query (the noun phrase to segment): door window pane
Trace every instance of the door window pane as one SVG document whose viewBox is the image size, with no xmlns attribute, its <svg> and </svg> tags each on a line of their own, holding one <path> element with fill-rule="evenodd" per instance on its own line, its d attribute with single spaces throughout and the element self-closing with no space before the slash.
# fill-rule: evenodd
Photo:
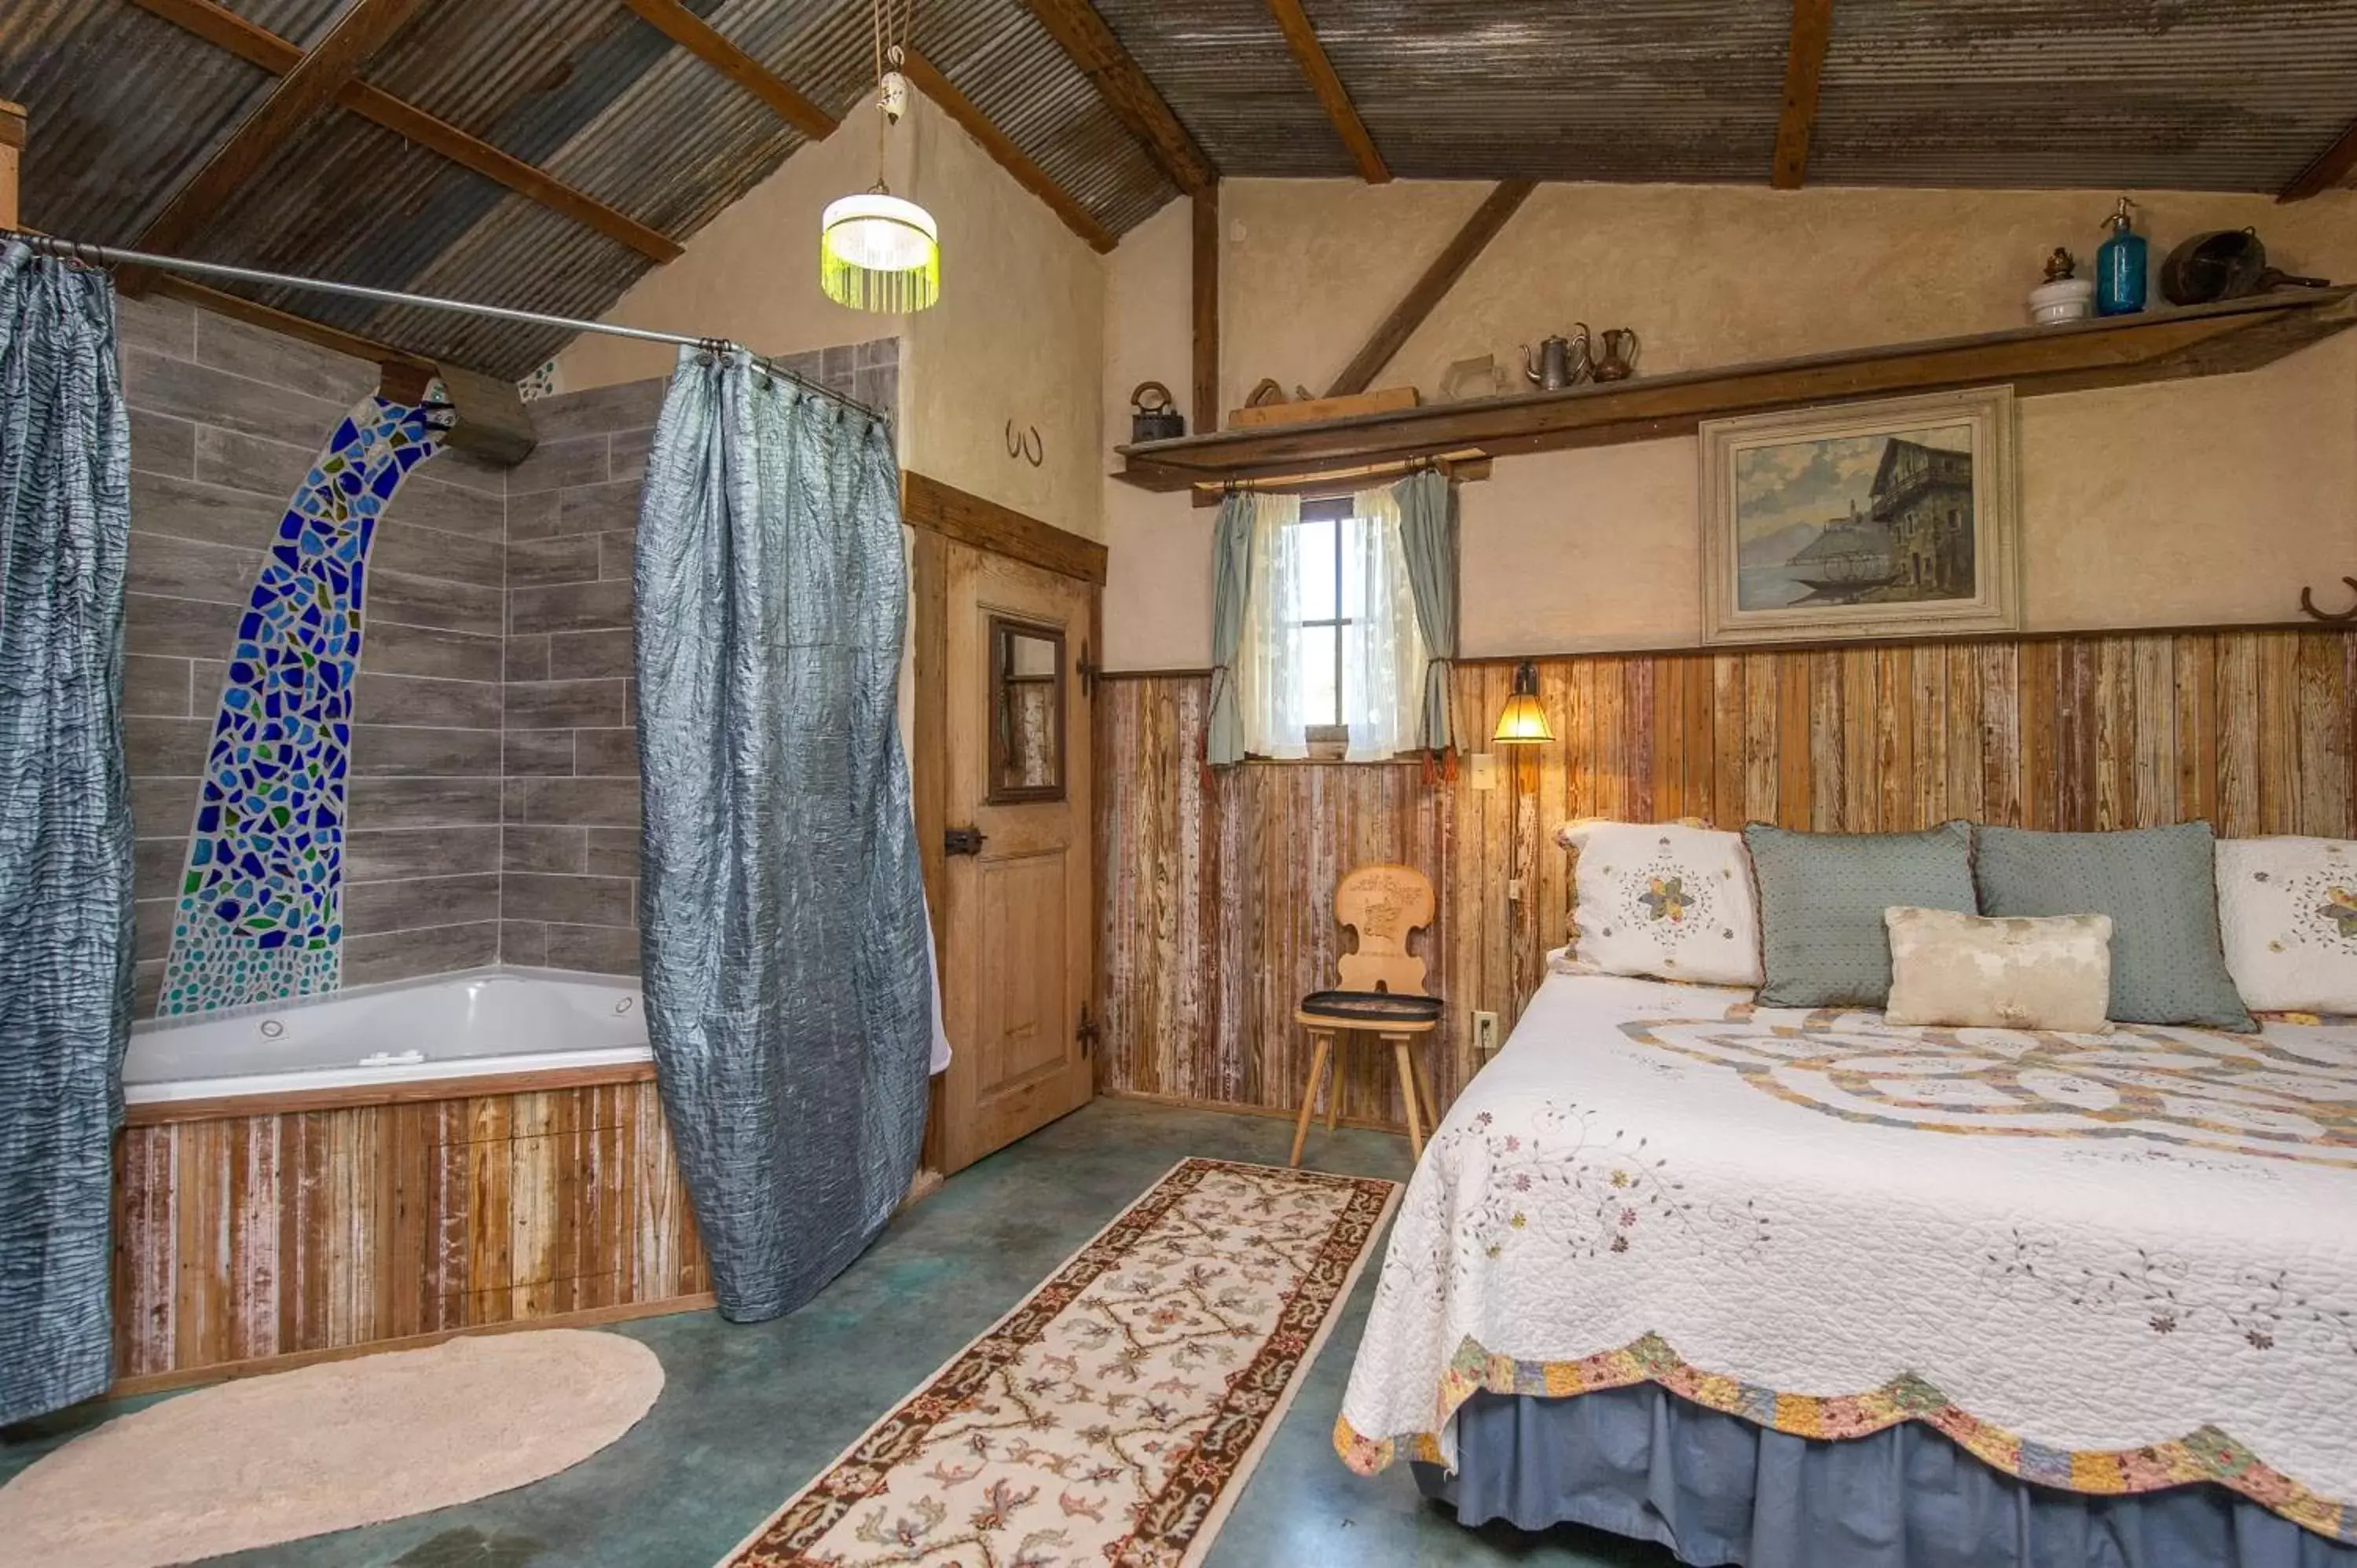
<svg viewBox="0 0 2357 1568">
<path fill-rule="evenodd" d="M 991 644 L 989 803 L 1061 800 L 1064 794 L 1065 710 L 1063 638 L 1061 628 L 1033 627 L 995 617 L 989 622 Z"/>
</svg>

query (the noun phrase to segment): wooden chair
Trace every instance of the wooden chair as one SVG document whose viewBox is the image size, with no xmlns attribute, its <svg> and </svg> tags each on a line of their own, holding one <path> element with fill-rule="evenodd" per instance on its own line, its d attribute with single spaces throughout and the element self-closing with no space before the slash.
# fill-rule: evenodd
<svg viewBox="0 0 2357 1568">
<path fill-rule="evenodd" d="M 1339 1121 L 1340 1073 L 1337 1043 L 1364 1033 L 1391 1047 L 1405 1107 L 1413 1156 L 1420 1160 L 1426 1118 L 1437 1121 L 1437 1112 L 1426 1067 L 1411 1043 L 1437 1026 L 1443 1001 L 1426 993 L 1426 961 L 1408 951 L 1410 933 L 1431 923 L 1437 908 L 1433 886 L 1420 871 L 1404 865 L 1382 864 L 1359 867 L 1345 875 L 1336 889 L 1336 919 L 1356 932 L 1356 949 L 1338 960 L 1339 988 L 1305 996 L 1295 1019 L 1308 1029 L 1314 1049 L 1311 1069 L 1297 1125 L 1290 1163 L 1297 1168 L 1321 1080 L 1327 1082 L 1327 1126 L 1330 1132 Z"/>
</svg>

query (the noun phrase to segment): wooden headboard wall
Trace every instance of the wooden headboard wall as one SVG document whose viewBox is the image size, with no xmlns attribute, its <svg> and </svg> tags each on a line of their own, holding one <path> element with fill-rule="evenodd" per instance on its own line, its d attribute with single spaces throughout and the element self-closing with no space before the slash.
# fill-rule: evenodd
<svg viewBox="0 0 2357 1568">
<path fill-rule="evenodd" d="M 1726 827 L 1758 819 L 1815 831 L 1905 831 L 1955 817 L 2045 829 L 2097 830 L 2209 818 L 2223 835 L 2293 832 L 2357 837 L 2357 762 L 2351 734 L 2357 696 L 2357 632 L 2257 629 L 1872 646 L 1840 650 L 1576 657 L 1539 661 L 1540 686 L 1558 739 L 1519 760 L 1501 747 L 1496 789 L 1426 779 L 1417 766 L 1247 765 L 1204 782 L 1199 758 L 1209 683 L 1196 675 L 1116 677 L 1100 688 L 1097 736 L 1105 990 L 1102 1089 L 1279 1112 L 1297 1106 L 1308 1050 L 1289 1017 L 1299 995 L 1329 983 L 1342 935 L 1331 919 L 1332 888 L 1343 871 L 1370 860 L 1401 860 L 1434 878 L 1441 908 L 1423 946 L 1448 1009 L 1432 1061 L 1444 1105 L 1470 1069 L 1467 1012 L 1494 1008 L 1509 1028 L 1568 924 L 1568 857 L 1550 842 L 1557 823 L 1585 814 L 1653 821 L 1696 815 Z M 1484 736 L 1510 691 L 1512 667 L 1487 663 L 1458 671 L 1459 723 Z M 1346 1118 L 1403 1127 L 1394 1089 L 1362 1051 L 1345 1082 Z M 1506 904 L 1512 788 L 1530 883 L 1518 910 Z"/>
</svg>

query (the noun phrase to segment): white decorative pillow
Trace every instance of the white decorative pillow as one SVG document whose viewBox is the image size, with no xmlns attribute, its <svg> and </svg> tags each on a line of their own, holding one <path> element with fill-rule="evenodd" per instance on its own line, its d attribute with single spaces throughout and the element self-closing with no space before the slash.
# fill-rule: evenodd
<svg viewBox="0 0 2357 1568">
<path fill-rule="evenodd" d="M 1697 983 L 1756 987 L 1762 980 L 1757 902 L 1741 834 L 1673 824 L 1637 824 L 1589 820 L 1566 824 L 1556 834 L 1559 843 L 1576 852 L 1573 955 L 1579 963 L 1607 973 L 1655 977 Z"/>
<path fill-rule="evenodd" d="M 2107 915 L 1989 918 L 1932 908 L 1892 908 L 1884 913 L 1892 955 L 1892 979 L 1885 1016 L 1890 1024 L 2096 1033 L 2108 1031 L 2113 921 Z"/>
<path fill-rule="evenodd" d="M 2247 1007 L 2254 1010 L 2357 1014 L 2357 841 L 2284 836 L 2217 841 L 2216 863 L 2220 926 L 2227 968 Z"/>
</svg>

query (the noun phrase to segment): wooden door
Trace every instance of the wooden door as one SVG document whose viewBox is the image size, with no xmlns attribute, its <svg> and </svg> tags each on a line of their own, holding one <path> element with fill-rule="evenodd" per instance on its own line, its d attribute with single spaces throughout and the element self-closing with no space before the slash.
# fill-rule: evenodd
<svg viewBox="0 0 2357 1568">
<path fill-rule="evenodd" d="M 1086 1103 L 1092 1094 L 1091 1003 L 1094 989 L 1094 884 L 1092 861 L 1091 693 L 1082 670 L 1095 635 L 1097 592 L 1092 584 L 938 536 L 920 543 L 920 619 L 935 621 L 939 671 L 931 691 L 920 660 L 919 749 L 938 736 L 936 809 L 920 811 L 920 832 L 939 834 L 923 846 L 934 876 L 946 1025 L 953 1056 L 935 1097 L 931 1152 L 944 1172 L 956 1170 Z"/>
</svg>

